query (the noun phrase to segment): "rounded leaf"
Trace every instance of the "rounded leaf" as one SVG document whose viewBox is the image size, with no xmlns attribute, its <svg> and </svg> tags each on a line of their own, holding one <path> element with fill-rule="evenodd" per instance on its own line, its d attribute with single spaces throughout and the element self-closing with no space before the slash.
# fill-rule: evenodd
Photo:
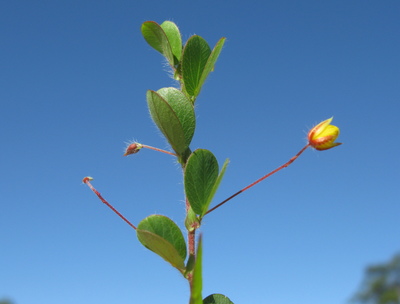
<svg viewBox="0 0 400 304">
<path fill-rule="evenodd" d="M 196 121 L 195 117 L 195 113 L 193 105 L 189 100 L 184 93 L 177 89 L 172 87 L 167 88 L 163 88 L 157 91 L 158 94 L 166 100 L 173 110 L 178 118 L 181 125 L 184 133 L 186 146 L 189 146 L 193 137 L 195 131 Z"/>
<path fill-rule="evenodd" d="M 147 93 L 147 101 L 150 113 L 153 120 L 157 126 L 167 139 L 171 146 L 178 155 L 182 155 L 187 151 L 195 131 L 195 117 L 193 105 L 182 92 L 174 88 L 163 88 L 156 92 L 149 90 Z"/>
<path fill-rule="evenodd" d="M 184 180 L 185 192 L 189 202 L 194 212 L 201 215 L 204 214 L 210 203 L 213 195 L 215 192 L 213 191 L 218 177 L 219 169 L 217 160 L 213 154 L 209 150 L 201 149 L 196 149 L 189 157 L 186 164 L 184 176 Z"/>
<path fill-rule="evenodd" d="M 175 65 L 179 63 L 181 57 L 182 49 L 182 40 L 180 32 L 176 24 L 170 21 L 164 21 L 161 25 L 161 27 L 164 31 L 168 39 L 172 52 L 175 57 L 175 61 L 174 63 Z"/>
<path fill-rule="evenodd" d="M 157 23 L 153 21 L 147 21 L 142 24 L 141 28 L 142 34 L 147 43 L 160 53 L 163 54 L 171 65 L 174 65 L 174 57 L 172 49 L 170 43 L 166 34 L 161 26 Z"/>
<path fill-rule="evenodd" d="M 234 304 L 229 298 L 221 294 L 213 294 L 211 295 L 210 295 L 203 300 L 203 304 Z"/>
<path fill-rule="evenodd" d="M 182 73 L 184 85 L 185 90 L 189 96 L 195 97 L 199 94 L 201 87 L 199 86 L 202 75 L 207 62 L 211 52 L 211 50 L 207 42 L 200 36 L 195 35 L 190 37 L 185 46 L 182 57 Z"/>
<path fill-rule="evenodd" d="M 185 269 L 184 262 L 186 258 L 187 252 L 185 240 L 181 231 L 177 225 L 169 218 L 161 215 L 151 215 L 143 220 L 139 223 L 136 230 L 138 239 L 144 246 L 157 254 L 170 263 L 174 267 L 182 271 Z"/>
</svg>

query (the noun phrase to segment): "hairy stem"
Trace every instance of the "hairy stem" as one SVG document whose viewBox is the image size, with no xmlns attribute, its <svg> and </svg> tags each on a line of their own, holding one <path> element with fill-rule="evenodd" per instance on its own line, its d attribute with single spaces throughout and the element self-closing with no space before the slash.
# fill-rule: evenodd
<svg viewBox="0 0 400 304">
<path fill-rule="evenodd" d="M 144 148 L 146 148 L 151 149 L 157 151 L 171 155 L 176 156 L 177 156 L 176 154 L 168 151 L 157 148 L 150 146 L 142 144 L 140 145 Z"/>
<path fill-rule="evenodd" d="M 196 230 L 194 229 L 192 230 L 188 230 L 188 245 L 189 255 L 191 255 L 195 256 L 195 234 Z M 186 214 L 187 214 L 190 207 L 190 205 L 188 200 L 186 197 Z"/>
<path fill-rule="evenodd" d="M 195 242 L 196 229 L 188 229 L 187 236 L 188 242 L 189 260 L 193 258 L 194 261 L 196 259 L 196 255 Z M 186 278 L 188 281 L 190 288 L 190 290 L 192 290 L 193 280 L 193 274 L 191 271 L 187 273 Z M 188 200 L 186 197 L 186 215 L 187 217 L 190 207 L 190 205 Z"/>
<path fill-rule="evenodd" d="M 118 211 L 109 203 L 105 200 L 97 190 L 93 187 L 89 181 L 89 178 L 84 178 L 83 181 L 98 197 L 98 198 L 112 210 L 122 219 L 129 225 L 134 229 L 136 230 L 137 228 L 128 220 Z"/>
</svg>

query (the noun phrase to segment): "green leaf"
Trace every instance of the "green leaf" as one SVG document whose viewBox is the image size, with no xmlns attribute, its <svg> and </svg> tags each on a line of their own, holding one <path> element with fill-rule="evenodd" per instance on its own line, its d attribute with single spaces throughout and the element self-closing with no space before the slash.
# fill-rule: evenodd
<svg viewBox="0 0 400 304">
<path fill-rule="evenodd" d="M 165 56 L 169 63 L 173 66 L 174 64 L 174 57 L 171 45 L 165 32 L 160 25 L 153 21 L 147 21 L 142 24 L 141 29 L 142 34 L 147 43 L 160 53 Z"/>
<path fill-rule="evenodd" d="M 214 192 L 214 187 L 218 177 L 218 173 L 219 169 L 217 160 L 213 154 L 209 150 L 201 149 L 196 149 L 189 157 L 186 164 L 184 178 L 185 193 L 193 210 L 196 214 L 204 214 L 212 199 Z"/>
<path fill-rule="evenodd" d="M 186 258 L 187 252 L 185 240 L 181 231 L 177 225 L 169 218 L 161 215 L 151 215 L 140 222 L 136 230 L 138 239 L 145 247 L 159 255 L 173 266 L 182 272 L 185 270 L 184 262 Z"/>
<path fill-rule="evenodd" d="M 200 236 L 197 247 L 197 250 L 195 262 L 195 266 L 193 272 L 193 278 L 191 288 L 191 293 L 190 300 L 189 304 L 203 304 L 202 297 L 202 240 L 201 236 Z"/>
<path fill-rule="evenodd" d="M 208 208 L 215 194 L 218 189 L 224 175 L 226 171 L 227 167 L 229 163 L 229 159 L 226 159 L 224 163 L 216 181 L 210 194 L 210 196 L 208 204 L 204 206 L 203 212 L 200 217 L 200 218 L 203 217 L 208 210 Z"/>
<path fill-rule="evenodd" d="M 210 47 L 204 39 L 199 36 L 195 35 L 190 37 L 185 46 L 183 51 L 182 60 L 182 73 L 184 86 L 185 90 L 189 96 L 196 97 L 199 93 L 201 88 L 199 86 L 202 76 L 204 70 L 210 55 L 211 51 Z"/>
<path fill-rule="evenodd" d="M 214 67 L 224 45 L 226 38 L 221 38 L 217 43 L 212 51 L 205 40 L 199 36 L 192 36 L 185 45 L 182 61 L 183 80 L 185 89 L 188 95 L 193 97 L 194 100 L 199 94 L 204 83 L 210 72 L 214 70 Z"/>
<path fill-rule="evenodd" d="M 227 38 L 221 38 L 217 43 L 214 48 L 209 57 L 204 68 L 200 79 L 198 85 L 198 89 L 197 96 L 200 92 L 201 88 L 203 85 L 210 72 L 214 70 L 214 67 L 219 56 L 221 52 L 226 39 Z"/>
<path fill-rule="evenodd" d="M 174 150 L 178 155 L 182 155 L 187 151 L 193 136 L 195 128 L 195 116 L 193 107 L 191 103 L 182 92 L 174 88 L 164 88 L 156 92 L 149 90 L 147 93 L 147 101 L 150 113 L 154 122 L 167 139 Z"/>
<path fill-rule="evenodd" d="M 213 294 L 211 295 L 210 295 L 203 300 L 203 304 L 234 304 L 229 298 L 221 294 Z"/>
<path fill-rule="evenodd" d="M 189 146 L 193 137 L 195 131 L 196 121 L 195 117 L 195 113 L 193 105 L 185 95 L 179 90 L 175 88 L 169 87 L 171 88 L 163 88 L 157 91 L 157 92 L 171 107 L 175 113 L 178 118 L 183 130 L 185 138 L 185 142 L 186 146 Z"/>
<path fill-rule="evenodd" d="M 176 24 L 170 21 L 166 21 L 161 24 L 161 27 L 164 31 L 168 39 L 172 52 L 175 57 L 174 65 L 178 64 L 181 58 L 182 50 L 182 40 L 180 32 Z"/>
</svg>

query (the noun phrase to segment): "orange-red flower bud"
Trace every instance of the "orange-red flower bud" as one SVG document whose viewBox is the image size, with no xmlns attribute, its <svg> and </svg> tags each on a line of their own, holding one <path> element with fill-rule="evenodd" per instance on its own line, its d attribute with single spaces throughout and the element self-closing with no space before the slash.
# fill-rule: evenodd
<svg viewBox="0 0 400 304">
<path fill-rule="evenodd" d="M 126 149 L 126 150 L 123 156 L 128 156 L 128 155 L 137 153 L 143 146 L 139 143 L 135 143 L 137 142 L 130 144 Z"/>
<path fill-rule="evenodd" d="M 84 177 L 82 181 L 82 182 L 86 184 L 86 182 L 88 182 L 92 180 L 93 180 L 93 178 L 89 176 L 85 177 Z"/>
<path fill-rule="evenodd" d="M 332 148 L 336 146 L 341 145 L 341 143 L 335 143 L 335 141 L 339 135 L 340 131 L 338 127 L 330 124 L 334 117 L 326 120 L 320 123 L 310 130 L 308 134 L 308 139 L 309 145 L 318 150 L 326 150 Z"/>
</svg>

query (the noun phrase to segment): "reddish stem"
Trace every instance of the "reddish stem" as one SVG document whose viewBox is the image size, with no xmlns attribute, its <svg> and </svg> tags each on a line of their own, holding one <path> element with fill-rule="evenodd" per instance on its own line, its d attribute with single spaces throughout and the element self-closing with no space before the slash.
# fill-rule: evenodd
<svg viewBox="0 0 400 304">
<path fill-rule="evenodd" d="M 170 155 L 177 156 L 177 155 L 171 152 L 157 148 L 142 144 L 140 145 L 144 148 L 146 148 L 151 149 L 157 151 L 165 153 Z"/>
<path fill-rule="evenodd" d="M 119 212 L 109 203 L 105 200 L 97 190 L 93 187 L 89 181 L 89 177 L 88 179 L 87 177 L 83 179 L 83 182 L 97 195 L 99 199 L 111 209 L 121 218 L 129 225 L 134 229 L 136 230 L 136 227 Z"/>
<path fill-rule="evenodd" d="M 188 230 L 188 243 L 189 255 L 195 255 L 195 237 L 196 229 L 192 229 L 194 230 Z M 190 207 L 190 205 L 188 200 L 186 197 L 186 213 L 187 215 Z"/>
<path fill-rule="evenodd" d="M 206 212 L 205 215 L 213 211 L 221 206 L 227 202 L 241 193 L 247 190 L 265 179 L 279 171 L 284 168 L 285 168 L 295 161 L 310 145 L 311 144 L 307 144 L 306 146 L 301 149 L 298 153 L 287 162 L 281 166 L 265 175 L 259 179 L 252 183 L 246 187 L 240 190 L 217 205 Z"/>
</svg>

